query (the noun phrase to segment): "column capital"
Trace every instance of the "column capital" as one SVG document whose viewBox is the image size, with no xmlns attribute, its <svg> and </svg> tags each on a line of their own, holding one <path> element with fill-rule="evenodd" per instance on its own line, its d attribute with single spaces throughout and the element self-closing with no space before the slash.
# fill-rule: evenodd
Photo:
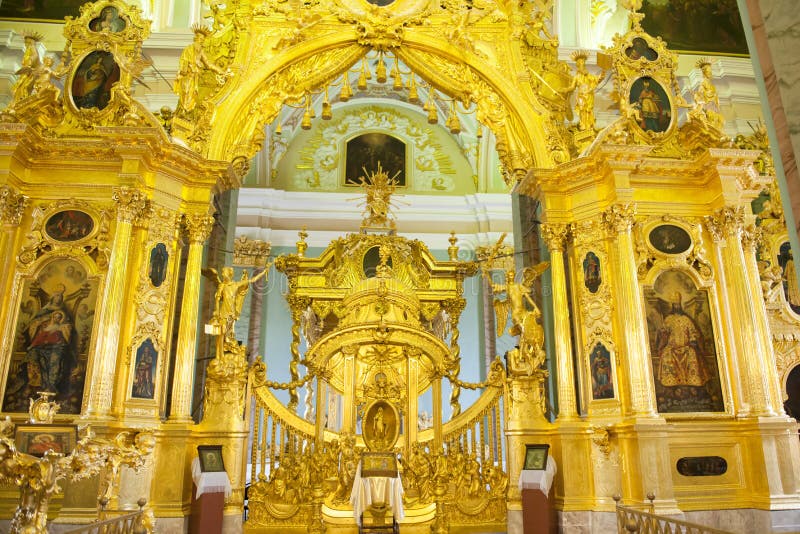
<svg viewBox="0 0 800 534">
<path fill-rule="evenodd" d="M 551 252 L 563 252 L 566 246 L 568 240 L 571 236 L 571 230 L 570 225 L 559 223 L 547 223 L 542 225 L 541 230 L 541 234 L 545 241 L 548 248 Z"/>
<path fill-rule="evenodd" d="M 145 213 L 148 201 L 146 195 L 142 192 L 134 188 L 126 187 L 114 188 L 112 198 L 117 206 L 117 219 L 122 222 L 132 223 L 136 219 L 141 218 Z"/>
<path fill-rule="evenodd" d="M 743 248 L 749 252 L 754 252 L 763 240 L 763 231 L 761 228 L 751 224 L 743 228 L 742 235 L 741 234 Z"/>
<path fill-rule="evenodd" d="M 23 214 L 29 202 L 28 197 L 15 191 L 12 187 L 5 185 L 0 186 L 0 224 L 5 224 L 15 226 L 19 225 Z"/>
<path fill-rule="evenodd" d="M 441 306 L 449 316 L 451 321 L 457 321 L 460 316 L 466 305 L 466 300 L 462 298 L 451 298 L 453 299 L 448 299 L 441 302 Z"/>
<path fill-rule="evenodd" d="M 203 243 L 208 239 L 212 231 L 215 220 L 213 216 L 203 213 L 190 213 L 184 215 L 184 226 L 188 235 L 191 244 Z"/>
<path fill-rule="evenodd" d="M 744 227 L 744 209 L 741 207 L 733 207 L 727 206 L 718 210 L 712 215 L 706 217 L 706 226 L 714 241 L 719 242 L 728 237 L 736 237 L 740 235 Z"/>
<path fill-rule="evenodd" d="M 634 204 L 615 204 L 610 206 L 607 210 L 602 213 L 602 222 L 608 233 L 622 233 L 630 231 L 632 226 L 635 221 L 636 208 Z"/>
</svg>

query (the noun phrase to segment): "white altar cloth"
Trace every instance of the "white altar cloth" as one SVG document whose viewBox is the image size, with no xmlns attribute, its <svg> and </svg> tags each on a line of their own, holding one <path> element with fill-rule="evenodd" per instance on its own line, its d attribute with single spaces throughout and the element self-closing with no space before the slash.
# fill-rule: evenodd
<svg viewBox="0 0 800 534">
<path fill-rule="evenodd" d="M 195 458 L 192 463 L 192 478 L 197 488 L 196 499 L 205 493 L 215 493 L 224 492 L 226 500 L 230 495 L 232 490 L 229 478 L 225 471 L 217 472 L 202 472 L 200 466 L 199 458 Z"/>
<path fill-rule="evenodd" d="M 361 517 L 364 511 L 374 503 L 387 503 L 391 510 L 395 520 L 400 521 L 404 518 L 404 511 L 402 499 L 404 492 L 400 476 L 394 477 L 361 477 L 361 463 L 359 462 L 353 482 L 350 501 L 353 506 L 353 512 L 357 524 L 361 526 Z"/>
<path fill-rule="evenodd" d="M 549 495 L 549 491 L 554 477 L 557 471 L 556 463 L 551 456 L 548 456 L 546 470 L 522 470 L 520 474 L 519 485 L 520 490 L 527 489 L 536 489 L 542 491 L 545 496 Z"/>
</svg>

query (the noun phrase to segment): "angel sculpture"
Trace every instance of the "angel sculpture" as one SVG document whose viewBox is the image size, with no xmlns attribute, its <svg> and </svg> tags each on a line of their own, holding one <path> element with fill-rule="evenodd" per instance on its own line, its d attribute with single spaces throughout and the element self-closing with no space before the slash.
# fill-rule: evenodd
<svg viewBox="0 0 800 534">
<path fill-rule="evenodd" d="M 549 267 L 549 262 L 544 262 L 537 265 L 523 269 L 523 279 L 521 283 L 515 282 L 516 271 L 512 269 L 506 271 L 506 284 L 492 284 L 492 288 L 495 293 L 506 293 L 505 300 L 495 299 L 494 306 L 497 323 L 497 335 L 502 336 L 506 326 L 507 318 L 510 312 L 512 324 L 508 331 L 511 336 L 519 336 L 519 347 L 509 363 L 512 371 L 521 372 L 529 376 L 542 367 L 546 356 L 543 348 L 544 336 L 543 327 L 539 324 L 540 310 L 530 295 L 533 282 Z"/>
<path fill-rule="evenodd" d="M 240 316 L 247 290 L 250 284 L 255 282 L 267 274 L 269 265 L 266 265 L 262 271 L 251 278 L 245 270 L 238 281 L 234 279 L 234 271 L 232 267 L 223 267 L 220 274 L 213 268 L 203 269 L 202 274 L 217 284 L 217 289 L 215 295 L 215 310 L 209 324 L 215 327 L 217 335 L 222 339 L 233 336 L 233 326 Z"/>
</svg>

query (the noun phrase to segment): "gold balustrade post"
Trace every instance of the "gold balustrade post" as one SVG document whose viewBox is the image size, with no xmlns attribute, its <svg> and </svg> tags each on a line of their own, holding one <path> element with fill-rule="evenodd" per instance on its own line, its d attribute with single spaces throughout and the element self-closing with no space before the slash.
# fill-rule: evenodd
<svg viewBox="0 0 800 534">
<path fill-rule="evenodd" d="M 212 216 L 201 213 L 196 213 L 185 216 L 185 224 L 190 243 L 181 306 L 181 310 L 173 385 L 170 422 L 185 423 L 191 422 L 191 410 L 195 357 L 197 342 L 197 324 L 199 315 L 200 283 L 203 247 L 211 232 L 214 220 Z"/>
<path fill-rule="evenodd" d="M 554 334 L 557 374 L 558 421 L 577 419 L 577 411 L 572 351 L 571 332 L 564 260 L 564 252 L 569 233 L 568 226 L 563 224 L 547 224 L 542 227 L 542 234 L 546 242 L 551 255 L 551 277 L 553 296 L 553 307 L 555 311 L 554 324 Z"/>
<path fill-rule="evenodd" d="M 634 223 L 635 209 L 629 204 L 615 204 L 603 213 L 603 222 L 608 233 L 614 238 L 616 262 L 615 277 L 615 286 L 622 334 L 630 397 L 632 415 L 650 417 L 656 414 L 652 372 L 649 360 L 648 341 L 645 325 L 644 308 L 639 287 L 631 228 Z"/>
<path fill-rule="evenodd" d="M 753 293 L 746 267 L 746 262 L 741 240 L 744 227 L 744 208 L 726 207 L 717 211 L 714 215 L 707 218 L 707 228 L 717 244 L 725 244 L 722 248 L 722 267 L 725 272 L 731 299 L 729 310 L 733 315 L 733 322 L 737 325 L 734 331 L 734 342 L 740 366 L 739 372 L 743 379 L 743 383 L 751 415 L 762 416 L 776 415 L 770 403 L 770 389 L 766 364 L 767 355 L 759 338 L 760 334 L 757 329 L 756 306 L 755 297 L 762 298 Z"/>
<path fill-rule="evenodd" d="M 146 196 L 134 188 L 122 187 L 115 190 L 112 197 L 117 206 L 116 230 L 109 263 L 106 281 L 101 299 L 98 304 L 99 316 L 97 323 L 98 338 L 93 359 L 92 379 L 87 381 L 88 393 L 85 417 L 93 419 L 108 419 L 110 414 L 117 356 L 119 351 L 120 331 L 123 316 L 124 300 L 124 291 L 127 278 L 129 258 L 134 220 L 141 216 L 147 204 Z"/>
</svg>

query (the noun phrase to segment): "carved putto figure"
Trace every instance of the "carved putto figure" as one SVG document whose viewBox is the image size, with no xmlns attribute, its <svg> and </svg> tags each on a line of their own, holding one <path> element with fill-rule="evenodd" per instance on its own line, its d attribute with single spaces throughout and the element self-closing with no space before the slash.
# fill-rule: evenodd
<svg viewBox="0 0 800 534">
<path fill-rule="evenodd" d="M 525 268 L 523 272 L 523 279 L 521 283 L 515 282 L 516 272 L 512 269 L 506 271 L 506 284 L 492 284 L 492 288 L 495 293 L 506 293 L 505 300 L 495 299 L 494 305 L 497 323 L 497 333 L 500 337 L 505 329 L 508 314 L 510 309 L 512 323 L 508 333 L 513 336 L 519 336 L 519 348 L 509 364 L 513 372 L 531 375 L 543 365 L 545 358 L 545 353 L 543 349 L 544 335 L 543 329 L 539 322 L 541 312 L 530 295 L 533 282 L 549 267 L 548 261 L 532 267 Z"/>
<path fill-rule="evenodd" d="M 595 91 L 600 81 L 601 76 L 591 74 L 586 67 L 586 62 L 588 55 L 586 51 L 577 51 L 571 56 L 576 63 L 576 72 L 573 80 L 571 89 L 576 91 L 575 109 L 578 117 L 578 130 L 582 131 L 587 130 L 593 130 L 595 126 L 594 103 L 594 97 Z"/>
</svg>

